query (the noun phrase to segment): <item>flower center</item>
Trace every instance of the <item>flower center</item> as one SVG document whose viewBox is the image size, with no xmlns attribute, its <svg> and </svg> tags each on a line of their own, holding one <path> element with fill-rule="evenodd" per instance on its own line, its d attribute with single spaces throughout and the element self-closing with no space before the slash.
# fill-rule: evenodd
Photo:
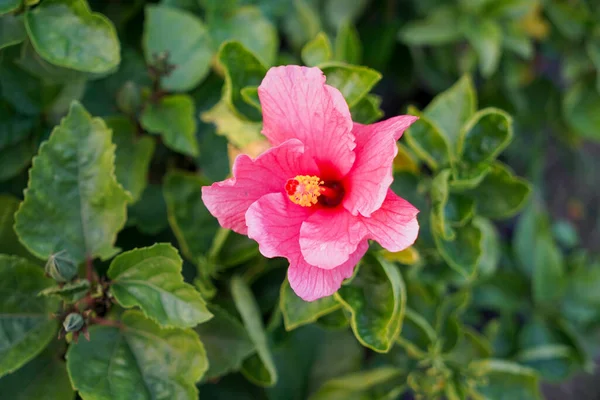
<svg viewBox="0 0 600 400">
<path fill-rule="evenodd" d="M 294 203 L 304 207 L 310 207 L 318 203 L 331 207 L 338 205 L 342 200 L 344 193 L 342 185 L 337 182 L 322 181 L 319 176 L 300 175 L 288 180 L 284 186 L 290 200 Z"/>
</svg>

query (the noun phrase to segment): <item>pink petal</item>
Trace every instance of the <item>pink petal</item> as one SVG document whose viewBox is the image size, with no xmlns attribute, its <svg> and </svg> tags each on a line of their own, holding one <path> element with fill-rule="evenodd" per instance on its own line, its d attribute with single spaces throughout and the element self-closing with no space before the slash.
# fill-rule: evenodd
<svg viewBox="0 0 600 400">
<path fill-rule="evenodd" d="M 355 251 L 345 263 L 333 269 L 325 269 L 313 266 L 305 262 L 301 256 L 296 259 L 290 260 L 290 266 L 288 270 L 288 279 L 292 288 L 297 295 L 306 301 L 313 301 L 323 297 L 329 296 L 336 292 L 340 287 L 343 280 L 352 276 L 355 267 L 359 261 L 368 249 L 368 242 L 365 240 L 360 243 Z"/>
<path fill-rule="evenodd" d="M 367 237 L 376 241 L 382 246 L 388 250 L 394 252 L 400 251 L 412 245 L 418 236 L 419 226 L 416 216 L 419 211 L 407 201 L 398 196 L 389 189 L 387 195 L 380 209 L 373 213 L 369 218 L 363 216 L 362 221 L 368 232 Z"/>
<path fill-rule="evenodd" d="M 254 160 L 245 155 L 238 156 L 235 160 L 233 168 L 233 177 L 224 181 L 215 183 L 209 187 L 202 187 L 202 198 L 209 211 L 218 219 L 221 226 L 242 234 L 247 234 L 245 215 L 251 204 L 266 194 L 284 191 L 285 182 L 297 175 L 314 175 L 318 173 L 317 167 L 313 160 L 304 154 L 304 146 L 299 140 L 290 140 L 264 152 Z"/>
<path fill-rule="evenodd" d="M 272 193 L 262 197 L 250 206 L 245 217 L 248 228 L 248 236 L 259 243 L 259 251 L 266 257 L 272 258 L 279 256 L 290 258 L 295 258 L 300 253 L 299 238 L 301 225 L 313 212 L 312 208 L 304 207 L 294 204 L 283 193 Z"/>
<path fill-rule="evenodd" d="M 370 125 L 354 124 L 353 133 L 356 139 L 356 159 L 351 170 L 344 180 L 344 186 L 346 190 L 346 195 L 343 202 L 344 207 L 354 215 L 361 214 L 365 216 L 369 216 L 380 207 L 386 196 L 387 191 L 393 180 L 392 169 L 393 160 L 397 153 L 396 141 L 409 126 L 419 118 L 408 115 L 403 115 Z"/>
<path fill-rule="evenodd" d="M 326 269 L 332 269 L 337 267 L 348 260 L 351 254 L 355 252 L 358 244 L 362 241 L 366 233 L 360 219 L 352 215 L 342 207 L 322 208 L 314 212 L 302 225 L 300 232 L 300 246 L 303 256 L 307 263 Z"/>
<path fill-rule="evenodd" d="M 295 66 L 271 67 L 258 89 L 263 115 L 263 133 L 273 145 L 277 145 L 291 138 L 296 138 L 306 145 L 306 153 L 315 159 L 321 170 L 321 179 L 340 179 L 350 170 L 355 158 L 353 151 L 355 145 L 352 133 L 352 121 L 348 107 L 341 93 L 336 89 L 325 84 L 325 77 L 320 69 Z"/>
</svg>

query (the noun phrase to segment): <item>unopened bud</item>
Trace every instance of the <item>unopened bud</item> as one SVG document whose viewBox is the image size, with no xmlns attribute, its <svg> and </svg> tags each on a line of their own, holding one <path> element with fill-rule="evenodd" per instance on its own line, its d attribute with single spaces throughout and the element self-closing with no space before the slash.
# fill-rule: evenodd
<svg viewBox="0 0 600 400">
<path fill-rule="evenodd" d="M 63 322 L 63 327 L 66 332 L 76 332 L 82 329 L 85 323 L 84 318 L 80 314 L 76 313 L 69 313 Z"/>
<path fill-rule="evenodd" d="M 46 264 L 45 269 L 46 274 L 56 281 L 60 283 L 71 281 L 77 274 L 78 267 L 65 251 L 61 251 L 50 256 Z"/>
</svg>

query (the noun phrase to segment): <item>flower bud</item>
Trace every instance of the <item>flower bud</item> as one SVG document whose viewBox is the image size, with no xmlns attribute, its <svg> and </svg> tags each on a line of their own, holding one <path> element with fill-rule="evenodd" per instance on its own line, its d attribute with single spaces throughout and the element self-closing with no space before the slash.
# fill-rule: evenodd
<svg viewBox="0 0 600 400">
<path fill-rule="evenodd" d="M 140 88 L 132 81 L 127 81 L 121 88 L 117 93 L 116 97 L 116 101 L 118 108 L 126 114 L 130 115 L 134 115 L 141 106 L 142 99 L 141 98 Z"/>
<path fill-rule="evenodd" d="M 56 281 L 60 283 L 71 281 L 77 274 L 78 269 L 76 264 L 70 259 L 65 251 L 61 251 L 50 256 L 46 264 L 45 269 L 46 274 Z"/>
<path fill-rule="evenodd" d="M 76 313 L 69 313 L 63 322 L 63 327 L 66 332 L 76 332 L 82 329 L 85 323 L 84 319 L 80 314 Z"/>
</svg>

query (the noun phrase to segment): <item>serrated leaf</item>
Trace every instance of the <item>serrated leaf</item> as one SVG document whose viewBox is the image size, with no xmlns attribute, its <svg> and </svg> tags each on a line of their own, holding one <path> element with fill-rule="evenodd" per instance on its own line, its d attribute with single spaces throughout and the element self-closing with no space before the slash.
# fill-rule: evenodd
<svg viewBox="0 0 600 400">
<path fill-rule="evenodd" d="M 512 118 L 504 111 L 490 107 L 479 111 L 462 127 L 458 143 L 458 154 L 461 160 L 473 165 L 480 163 L 489 162 L 493 161 L 508 145 L 511 142 L 513 134 L 512 123 Z"/>
<path fill-rule="evenodd" d="M 55 286 L 49 287 L 39 292 L 38 296 L 52 296 L 63 300 L 68 303 L 74 303 L 83 298 L 87 294 L 90 289 L 90 282 L 86 279 L 82 279 L 74 282 L 68 282 L 61 286 Z"/>
<path fill-rule="evenodd" d="M 9 15 L 0 15 L 0 49 L 23 42 L 27 38 L 27 34 L 25 28 L 22 16 Z"/>
<path fill-rule="evenodd" d="M 485 400 L 496 400 L 502 398 L 514 400 L 530 400 L 543 399 L 539 389 L 538 376 L 534 370 L 522 366 L 516 363 L 497 359 L 487 359 L 473 362 L 468 367 L 485 377 L 485 383 L 478 385 L 477 390 L 483 395 Z"/>
<path fill-rule="evenodd" d="M 320 65 L 320 68 L 327 78 L 326 80 L 327 84 L 337 88 L 343 95 L 350 108 L 359 103 L 360 100 L 369 93 L 369 92 L 381 78 L 381 74 L 373 69 L 361 66 L 357 66 L 336 62 L 331 62 Z"/>
<path fill-rule="evenodd" d="M 14 215 L 18 208 L 20 203 L 18 199 L 9 195 L 0 194 L 0 254 L 14 255 L 29 259 L 35 263 L 39 263 L 40 260 L 32 256 L 23 246 L 19 241 L 14 229 Z"/>
<path fill-rule="evenodd" d="M 5 376 L 0 379 L 0 392 L 5 399 L 16 400 L 74 400 L 75 393 L 71 386 L 67 373 L 65 363 L 62 359 L 58 351 L 62 350 L 62 346 L 51 345 L 38 356 L 13 373 Z"/>
<path fill-rule="evenodd" d="M 242 320 L 251 339 L 256 347 L 257 353 L 244 361 L 242 365 L 242 372 L 247 379 L 258 385 L 267 387 L 275 385 L 278 375 L 267 339 L 258 306 L 254 297 L 250 289 L 240 276 L 234 276 L 231 281 L 231 293 L 236 307 L 242 318 Z"/>
<path fill-rule="evenodd" d="M 175 66 L 172 72 L 161 78 L 161 87 L 170 91 L 188 91 L 197 86 L 208 74 L 213 53 L 211 39 L 207 29 L 200 19 L 190 12 L 162 5 L 147 5 L 145 9 L 145 17 L 143 41 L 143 48 L 147 65 L 154 65 L 157 58 L 166 53 L 168 64 Z"/>
<path fill-rule="evenodd" d="M 475 200 L 476 204 L 476 214 L 493 219 L 501 219 L 511 217 L 523 207 L 528 199 L 531 192 L 531 188 L 527 181 L 513 175 L 511 170 L 503 164 L 497 162 L 492 165 L 491 170 L 475 188 L 467 192 L 468 196 Z"/>
<path fill-rule="evenodd" d="M 482 254 L 482 242 L 483 236 L 480 228 L 472 222 L 463 226 L 454 228 L 455 236 L 453 240 L 445 240 L 439 235 L 435 229 L 432 229 L 436 246 L 444 260 L 448 263 L 449 266 L 466 278 L 470 278 L 474 276 L 477 271 L 477 267 Z"/>
<path fill-rule="evenodd" d="M 451 154 L 456 154 L 456 149 L 459 139 L 462 126 L 475 114 L 477 103 L 476 93 L 471 78 L 467 75 L 465 75 L 451 87 L 445 91 L 437 95 L 423 111 L 423 115 L 427 117 L 431 122 L 437 126 L 447 141 L 451 150 Z"/>
<path fill-rule="evenodd" d="M 171 170 L 164 179 L 163 191 L 167 207 L 169 222 L 184 256 L 196 263 L 199 257 L 205 255 L 219 226 L 217 222 L 208 211 L 201 198 L 201 188 L 210 182 L 197 175 L 175 170 Z"/>
<path fill-rule="evenodd" d="M 306 324 L 314 322 L 321 317 L 330 313 L 340 308 L 341 304 L 332 296 L 325 297 L 312 302 L 306 302 L 296 295 L 292 289 L 287 279 L 285 279 L 281 286 L 279 301 L 279 306 L 282 313 L 286 330 L 290 331 Z"/>
<path fill-rule="evenodd" d="M 179 95 L 168 95 L 161 98 L 155 102 L 149 102 L 142 112 L 140 118 L 140 123 L 144 129 L 153 134 L 160 134 L 166 146 L 177 152 L 195 157 L 199 153 L 196 135 L 196 130 L 195 107 L 193 99 L 188 95 L 181 94 Z"/>
<path fill-rule="evenodd" d="M 179 256 L 178 251 L 169 244 L 156 244 L 150 247 L 136 249 L 120 254 L 111 263 L 107 274 L 111 281 L 111 292 L 115 299 L 122 307 L 129 308 L 138 306 L 147 317 L 157 322 L 162 326 L 182 328 L 193 327 L 210 319 L 212 315 L 208 310 L 200 294 L 190 285 L 184 282 L 181 273 L 183 260 Z"/>
<path fill-rule="evenodd" d="M 112 23 L 104 15 L 92 12 L 85 0 L 47 0 L 35 8 L 26 10 L 25 19 L 28 35 L 36 51 L 47 61 L 56 65 L 86 72 L 99 73 L 109 72 L 118 66 L 120 62 L 120 46 L 116 31 Z"/>
<path fill-rule="evenodd" d="M 0 376 L 15 371 L 37 355 L 50 343 L 56 333 L 58 326 L 58 321 L 50 318 L 50 314 L 57 310 L 58 302 L 52 299 L 37 297 L 38 292 L 52 285 L 52 281 L 44 276 L 43 270 L 38 266 L 18 257 L 0 254 L 0 309 L 0 339 Z"/>
<path fill-rule="evenodd" d="M 335 54 L 334 59 L 337 61 L 346 62 L 350 64 L 360 64 L 362 57 L 362 47 L 358 32 L 354 26 L 347 21 L 345 21 L 338 27 L 335 43 Z"/>
<path fill-rule="evenodd" d="M 119 230 L 124 226 L 126 218 L 126 206 L 129 196 L 116 180 L 114 173 L 114 146 L 111 142 L 111 132 L 101 119 L 92 117 L 79 103 L 74 102 L 68 114 L 52 132 L 50 139 L 41 146 L 38 154 L 33 160 L 28 187 L 25 192 L 25 198 L 15 216 L 15 229 L 22 243 L 35 255 L 44 259 L 56 252 L 65 250 L 76 263 L 81 263 L 86 257 L 108 259 L 118 251 L 113 245 Z"/>
<path fill-rule="evenodd" d="M 115 174 L 118 181 L 131 195 L 133 203 L 137 202 L 141 196 L 147 184 L 148 169 L 155 149 L 155 141 L 146 136 L 135 138 L 135 127 L 131 121 L 125 117 L 111 117 L 105 119 L 107 125 L 113 132 L 113 142 L 116 146 L 115 163 Z"/>
<path fill-rule="evenodd" d="M 252 354 L 256 349 L 254 344 L 240 321 L 223 309 L 213 305 L 208 308 L 214 316 L 211 320 L 196 327 L 195 329 L 206 348 L 209 364 L 209 368 L 204 378 L 206 381 L 226 374 L 231 371 L 239 370 L 242 364 L 242 361 Z"/>
<path fill-rule="evenodd" d="M 377 256 L 367 255 L 363 260 L 356 275 L 349 284 L 342 286 L 335 296 L 352 315 L 351 324 L 354 334 L 363 345 L 375 351 L 383 353 L 388 352 L 399 335 L 404 317 L 406 298 L 406 292 L 403 279 L 398 268 Z"/>
<path fill-rule="evenodd" d="M 225 102 L 239 117 L 257 121 L 261 119 L 261 113 L 253 106 L 244 101 L 241 94 L 241 89 L 248 86 L 258 86 L 266 74 L 267 70 L 263 63 L 252 53 L 239 42 L 226 42 L 221 47 L 217 57 L 225 72 L 225 85 L 223 91 L 223 98 Z"/>
<path fill-rule="evenodd" d="M 368 393 L 376 386 L 396 379 L 400 381 L 404 371 L 399 369 L 390 367 L 381 367 L 379 368 L 355 373 L 333 379 L 323 384 L 319 390 L 310 397 L 310 400 L 355 400 L 364 399 L 366 394 Z"/>
<path fill-rule="evenodd" d="M 419 116 L 419 120 L 415 121 L 405 133 L 404 138 L 407 144 L 416 154 L 420 158 L 427 163 L 431 169 L 436 170 L 445 166 L 450 163 L 451 156 L 450 149 L 450 145 L 446 137 L 442 134 L 440 129 L 427 117 L 414 107 L 409 106 L 407 114 Z"/>
<path fill-rule="evenodd" d="M 162 329 L 156 324 L 144 318 L 140 312 L 128 311 L 121 316 L 122 328 L 103 326 L 93 326 L 89 329 L 91 341 L 81 340 L 70 346 L 66 356 L 68 373 L 73 386 L 84 400 L 143 399 L 179 399 L 192 400 L 197 399 L 198 393 L 195 383 L 199 381 L 208 368 L 208 363 L 204 347 L 193 330 Z"/>
<path fill-rule="evenodd" d="M 333 54 L 330 41 L 326 34 L 321 31 L 317 36 L 306 44 L 302 49 L 301 54 L 302 60 L 305 65 L 312 67 L 331 61 Z"/>
<path fill-rule="evenodd" d="M 358 103 L 353 106 L 350 110 L 352 116 L 352 120 L 364 124 L 370 124 L 377 121 L 384 116 L 384 112 L 380 108 L 381 103 L 382 99 L 378 96 L 373 94 L 366 94 Z"/>
</svg>

